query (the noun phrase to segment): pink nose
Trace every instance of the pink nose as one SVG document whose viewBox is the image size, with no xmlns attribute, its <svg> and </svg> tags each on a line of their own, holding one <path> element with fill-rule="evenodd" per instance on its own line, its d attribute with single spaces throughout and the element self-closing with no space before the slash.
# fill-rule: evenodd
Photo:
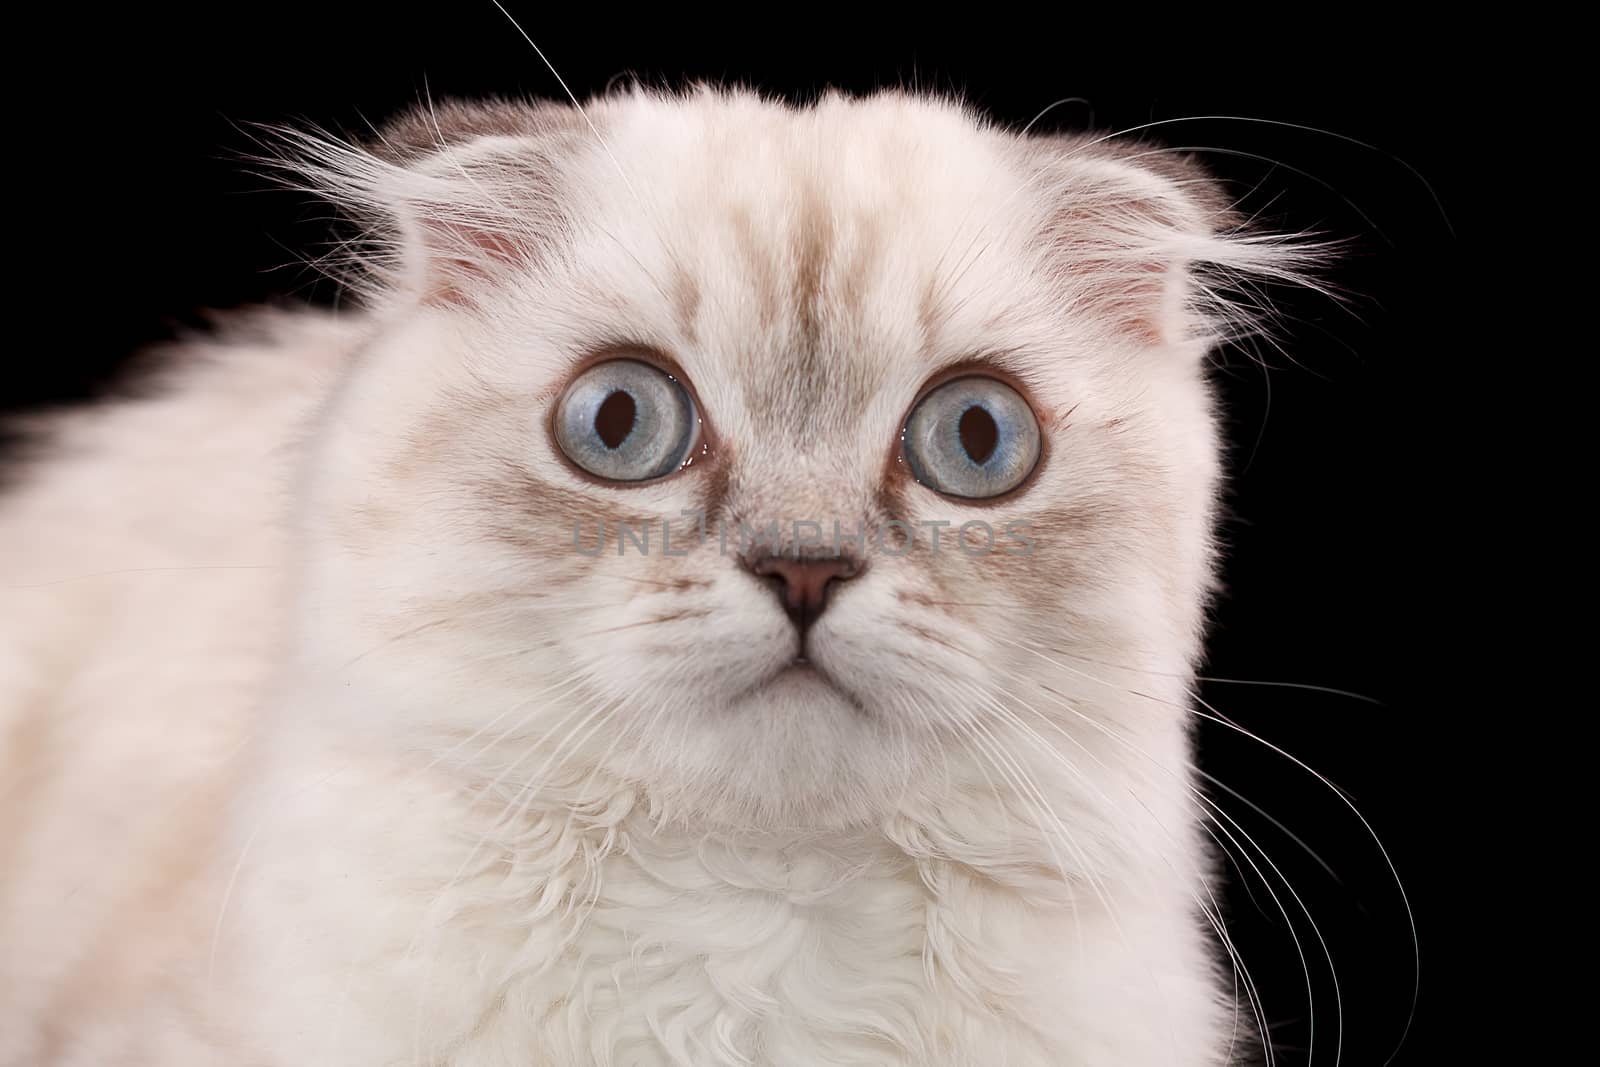
<svg viewBox="0 0 1600 1067">
<path fill-rule="evenodd" d="M 803 633 L 815 622 L 826 606 L 830 588 L 834 582 L 848 580 L 860 573 L 861 568 L 858 562 L 843 556 L 805 558 L 765 555 L 749 561 L 747 565 L 752 573 L 767 580 L 780 599 L 787 613 Z"/>
</svg>

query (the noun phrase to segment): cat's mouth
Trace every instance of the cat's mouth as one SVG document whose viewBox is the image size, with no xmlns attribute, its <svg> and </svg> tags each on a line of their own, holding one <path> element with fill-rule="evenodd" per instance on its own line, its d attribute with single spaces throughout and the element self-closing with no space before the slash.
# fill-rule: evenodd
<svg viewBox="0 0 1600 1067">
<path fill-rule="evenodd" d="M 796 656 L 786 665 L 774 673 L 774 678 L 789 676 L 800 678 L 813 678 L 825 684 L 833 685 L 833 679 L 825 671 L 806 656 L 802 654 Z"/>
<path fill-rule="evenodd" d="M 853 692 L 820 664 L 802 653 L 797 655 L 767 678 L 752 688 L 752 693 L 764 690 L 799 690 L 826 691 L 850 704 L 853 709 L 863 715 L 868 711 Z"/>
</svg>

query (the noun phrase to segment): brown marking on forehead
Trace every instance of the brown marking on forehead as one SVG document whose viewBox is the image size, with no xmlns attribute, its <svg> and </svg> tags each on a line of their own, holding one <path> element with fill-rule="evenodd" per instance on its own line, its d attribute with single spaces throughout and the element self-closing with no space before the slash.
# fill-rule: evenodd
<svg viewBox="0 0 1600 1067">
<path fill-rule="evenodd" d="M 759 365 L 751 389 L 753 406 L 769 414 L 773 431 L 790 435 L 797 445 L 808 448 L 824 440 L 846 439 L 857 432 L 856 424 L 873 400 L 885 372 L 883 353 L 872 351 L 881 341 L 881 331 L 865 319 L 874 273 L 882 264 L 882 222 L 867 212 L 852 218 L 839 218 L 824 186 L 814 184 L 798 190 L 783 239 L 788 258 L 785 301 L 787 317 L 773 339 L 778 346 L 770 363 Z M 885 426 L 876 433 L 893 432 Z"/>
<path fill-rule="evenodd" d="M 844 317 L 858 321 L 863 312 L 868 281 L 879 260 L 883 246 L 881 219 L 872 215 L 863 215 L 857 219 L 854 228 L 854 249 L 836 284 L 835 295 Z"/>
<path fill-rule="evenodd" d="M 793 298 L 802 357 L 814 356 L 820 345 L 827 316 L 825 283 L 836 236 L 833 222 L 825 196 L 814 186 L 805 186 L 801 192 L 791 237 L 794 256 Z"/>
<path fill-rule="evenodd" d="M 627 291 L 616 286 L 613 281 L 598 275 L 584 274 L 572 279 L 569 283 L 575 295 L 581 298 L 581 304 L 592 306 L 599 322 L 585 324 L 599 337 L 604 339 L 582 360 L 577 361 L 576 367 L 583 367 L 598 359 L 599 355 L 610 350 L 631 347 L 631 339 L 611 335 L 609 327 L 638 321 L 642 317 L 640 306 L 632 299 Z"/>
<path fill-rule="evenodd" d="M 792 303 L 793 311 L 792 352 L 788 353 L 791 373 L 781 392 L 790 401 L 780 408 L 786 417 L 784 421 L 804 438 L 818 433 L 826 419 L 838 416 L 842 390 L 831 390 L 827 362 L 829 338 L 824 335 L 835 317 L 830 314 L 829 301 L 834 298 L 827 285 L 836 231 L 825 195 L 813 184 L 802 188 L 789 237 L 793 256 Z"/>
<path fill-rule="evenodd" d="M 677 326 L 686 348 L 697 345 L 697 318 L 702 299 L 701 287 L 697 279 L 687 269 L 679 268 L 674 277 L 671 289 Z"/>
<path fill-rule="evenodd" d="M 755 298 L 758 326 L 763 333 L 772 330 L 778 320 L 780 312 L 780 285 L 769 257 L 763 252 L 752 214 L 748 207 L 739 204 L 732 209 L 730 219 L 734 239 L 745 266 L 750 288 Z"/>
</svg>

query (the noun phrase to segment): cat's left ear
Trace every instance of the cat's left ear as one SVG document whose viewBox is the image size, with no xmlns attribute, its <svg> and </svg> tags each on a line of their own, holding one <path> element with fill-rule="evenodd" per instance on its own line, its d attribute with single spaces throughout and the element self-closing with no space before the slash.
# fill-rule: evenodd
<svg viewBox="0 0 1600 1067">
<path fill-rule="evenodd" d="M 1122 339 L 1139 345 L 1203 348 L 1231 327 L 1247 322 L 1257 310 L 1236 295 L 1261 279 L 1303 283 L 1316 249 L 1281 236 L 1250 232 L 1221 184 L 1191 158 L 1147 145 L 1112 145 L 1106 141 L 1052 138 L 1028 142 L 1030 179 L 1041 191 L 1044 217 L 1036 229 L 1046 265 L 1073 312 L 1094 316 Z"/>
<path fill-rule="evenodd" d="M 383 126 L 371 143 L 362 147 L 306 139 L 307 171 L 318 191 L 349 210 L 370 229 L 367 264 L 390 290 L 427 303 L 466 305 L 500 277 L 533 266 L 554 247 L 564 230 L 563 191 L 565 163 L 594 135 L 577 110 L 563 105 L 495 102 L 429 104 Z"/>
</svg>

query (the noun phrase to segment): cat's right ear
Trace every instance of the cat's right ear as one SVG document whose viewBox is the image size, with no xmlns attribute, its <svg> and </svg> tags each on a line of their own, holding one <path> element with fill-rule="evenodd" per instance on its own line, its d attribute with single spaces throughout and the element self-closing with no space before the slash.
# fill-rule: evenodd
<svg viewBox="0 0 1600 1067">
<path fill-rule="evenodd" d="M 360 146 L 304 134 L 291 135 L 295 169 L 314 190 L 349 212 L 366 231 L 358 256 L 365 274 L 377 279 L 384 289 L 425 303 L 466 305 L 499 278 L 532 267 L 559 240 L 565 228 L 562 206 L 563 163 L 596 136 L 578 110 L 563 105 L 504 102 L 452 103 L 417 108 L 382 127 L 370 144 Z"/>
<path fill-rule="evenodd" d="M 1075 312 L 1104 322 L 1116 336 L 1150 346 L 1181 345 L 1198 354 L 1231 331 L 1251 332 L 1268 316 L 1255 295 L 1261 283 L 1309 286 L 1326 292 L 1314 275 L 1328 248 L 1303 235 L 1278 235 L 1254 231 L 1234 209 L 1224 188 L 1190 156 L 1146 145 L 1114 143 L 1107 137 L 1039 137 L 1023 141 L 1030 182 L 1044 213 L 1037 230 L 1038 242 L 1060 291 Z"/>
</svg>

